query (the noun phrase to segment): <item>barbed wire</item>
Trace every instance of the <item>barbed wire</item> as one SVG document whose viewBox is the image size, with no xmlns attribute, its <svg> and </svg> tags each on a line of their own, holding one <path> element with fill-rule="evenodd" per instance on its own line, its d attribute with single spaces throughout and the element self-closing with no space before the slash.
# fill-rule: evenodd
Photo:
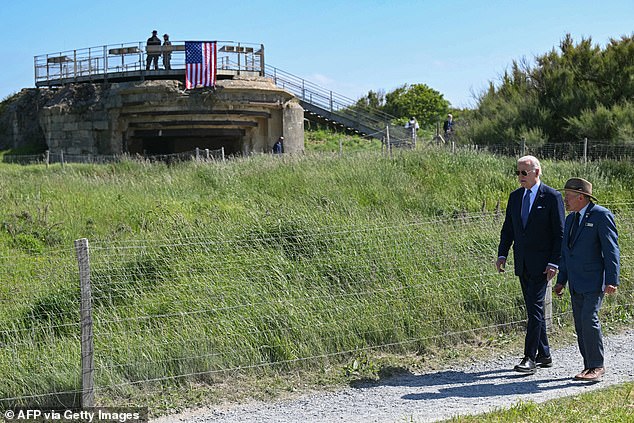
<svg viewBox="0 0 634 423">
<path fill-rule="evenodd" d="M 299 227 L 273 232 L 278 228 L 264 227 L 234 238 L 208 240 L 203 236 L 186 236 L 170 239 L 141 239 L 91 242 L 91 272 L 96 369 L 100 373 L 97 389 L 101 391 L 131 385 L 314 360 L 367 350 L 401 346 L 447 336 L 498 329 L 525 322 L 524 318 L 495 324 L 490 322 L 523 315 L 523 300 L 515 277 L 509 273 L 499 276 L 493 266 L 501 217 L 493 212 L 458 215 L 397 224 L 390 222 L 365 226 Z M 57 249 L 41 252 L 45 259 L 33 254 L 22 257 L 0 256 L 0 279 L 18 281 L 33 278 L 38 284 L 23 282 L 17 291 L 0 293 L 0 301 L 8 306 L 0 314 L 0 358 L 30 361 L 33 368 L 48 369 L 58 365 L 49 357 L 62 347 L 79 353 L 79 288 L 74 249 Z M 623 248 L 621 301 L 613 304 L 605 303 L 601 313 L 632 313 L 631 265 L 632 213 L 628 210 L 617 216 Z M 239 365 L 234 363 L 275 356 L 266 351 L 289 347 L 280 337 L 286 332 L 318 334 L 324 354 Z M 469 308 L 470 323 L 464 322 L 461 312 L 451 317 L 428 310 L 416 309 L 444 292 L 458 294 L 445 305 L 455 311 Z M 224 344 L 213 343 L 214 330 L 221 330 L 229 321 L 212 321 L 212 327 L 193 327 L 211 317 L 234 316 L 243 324 L 239 334 L 228 334 Z M 22 396 L 9 395 L 10 381 L 0 382 L 0 402 L 23 401 L 51 396 L 82 393 L 78 390 Z M 141 351 L 147 342 L 159 350 L 172 348 L 159 329 L 172 325 L 172 340 L 183 343 L 174 356 Z M 391 342 L 385 340 L 426 326 L 444 333 Z M 347 335 L 364 343 L 378 343 L 328 352 L 334 346 L 347 346 Z M 154 373 L 170 363 L 183 374 L 154 377 Z M 199 372 L 182 372 L 183 368 L 199 366 L 201 362 L 223 367 Z M 238 338 L 264 338 L 267 343 L 240 344 Z M 328 305 L 328 314 L 315 320 L 314 316 L 321 303 Z M 569 315 L 568 302 L 559 303 L 566 311 L 553 314 L 554 319 Z M 255 292 L 266 287 L 269 296 L 257 302 Z M 343 325 L 340 333 L 328 333 L 334 324 Z M 408 329 L 401 323 L 409 318 L 417 321 Z M 355 323 L 356 315 L 368 320 L 366 325 Z M 291 312 L 295 321 L 277 318 Z M 139 379 L 119 383 L 115 381 L 134 376 Z M 236 359 L 244 347 L 250 355 Z M 461 325 L 478 326 L 454 330 Z M 497 302 L 488 302 L 486 298 L 494 296 Z M 168 319 L 180 319 L 177 325 Z"/>
</svg>

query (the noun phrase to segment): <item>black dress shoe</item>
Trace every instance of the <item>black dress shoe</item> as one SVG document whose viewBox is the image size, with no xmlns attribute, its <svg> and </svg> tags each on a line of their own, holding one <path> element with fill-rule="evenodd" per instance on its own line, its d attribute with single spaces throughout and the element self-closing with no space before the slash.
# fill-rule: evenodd
<svg viewBox="0 0 634 423">
<path fill-rule="evenodd" d="M 551 356 L 543 357 L 539 357 L 539 355 L 536 359 L 535 363 L 537 367 L 545 368 L 550 367 L 553 365 L 552 358 Z"/>
<path fill-rule="evenodd" d="M 536 371 L 536 366 L 535 362 L 528 357 L 524 357 L 520 363 L 514 367 L 514 370 L 521 373 L 530 374 L 534 374 Z"/>
</svg>

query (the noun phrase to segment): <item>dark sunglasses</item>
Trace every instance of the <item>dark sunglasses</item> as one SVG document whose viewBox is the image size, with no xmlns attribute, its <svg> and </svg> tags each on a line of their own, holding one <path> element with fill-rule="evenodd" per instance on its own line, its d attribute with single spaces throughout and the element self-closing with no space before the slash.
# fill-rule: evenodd
<svg viewBox="0 0 634 423">
<path fill-rule="evenodd" d="M 521 171 L 517 170 L 516 169 L 515 174 L 519 176 L 521 174 L 522 176 L 526 176 L 530 173 L 536 171 L 534 169 L 527 171 L 523 170 Z"/>
</svg>

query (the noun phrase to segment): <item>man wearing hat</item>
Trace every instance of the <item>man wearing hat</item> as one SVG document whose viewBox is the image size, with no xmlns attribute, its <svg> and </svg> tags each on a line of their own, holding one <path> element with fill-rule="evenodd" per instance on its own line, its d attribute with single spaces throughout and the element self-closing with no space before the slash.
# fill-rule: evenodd
<svg viewBox="0 0 634 423">
<path fill-rule="evenodd" d="M 552 363 L 544 315 L 545 296 L 549 281 L 555 276 L 560 258 L 564 224 L 564 206 L 561 195 L 558 191 L 541 182 L 542 169 L 539 160 L 533 156 L 525 156 L 518 159 L 516 173 L 520 187 L 511 193 L 507 205 L 505 218 L 501 232 L 496 265 L 498 272 L 504 272 L 509 251 L 513 245 L 515 275 L 519 277 L 521 287 L 526 307 L 527 321 L 524 349 L 524 355 L 520 363 L 514 367 L 515 371 L 526 374 L 534 374 L 537 367 L 551 367 Z"/>
<path fill-rule="evenodd" d="M 158 70 L 158 59 L 161 53 L 153 52 L 147 52 L 146 70 L 150 70 L 151 66 L 154 65 L 154 70 Z M 157 46 L 161 46 L 161 42 L 157 35 L 157 30 L 152 30 L 152 36 L 147 40 L 146 47 Z"/>
<path fill-rule="evenodd" d="M 566 217 L 558 279 L 553 291 L 560 297 L 567 282 L 569 286 L 573 315 L 579 348 L 584 362 L 584 370 L 575 376 L 574 380 L 589 381 L 599 381 L 604 373 L 604 353 L 601 328 L 598 315 L 604 295 L 615 293 L 619 284 L 620 256 L 618 244 L 618 235 L 613 214 L 607 209 L 594 203 L 596 199 L 592 194 L 592 184 L 581 178 L 570 178 L 563 187 L 565 208 L 572 212 Z"/>
</svg>

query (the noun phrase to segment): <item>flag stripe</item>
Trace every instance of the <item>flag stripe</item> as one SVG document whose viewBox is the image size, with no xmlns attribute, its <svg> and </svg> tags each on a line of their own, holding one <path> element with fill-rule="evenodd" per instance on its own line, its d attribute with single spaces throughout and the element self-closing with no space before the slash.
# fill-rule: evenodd
<svg viewBox="0 0 634 423">
<path fill-rule="evenodd" d="M 215 86 L 217 73 L 217 65 L 216 42 L 185 42 L 186 52 L 186 89 L 196 88 L 198 86 Z"/>
</svg>

